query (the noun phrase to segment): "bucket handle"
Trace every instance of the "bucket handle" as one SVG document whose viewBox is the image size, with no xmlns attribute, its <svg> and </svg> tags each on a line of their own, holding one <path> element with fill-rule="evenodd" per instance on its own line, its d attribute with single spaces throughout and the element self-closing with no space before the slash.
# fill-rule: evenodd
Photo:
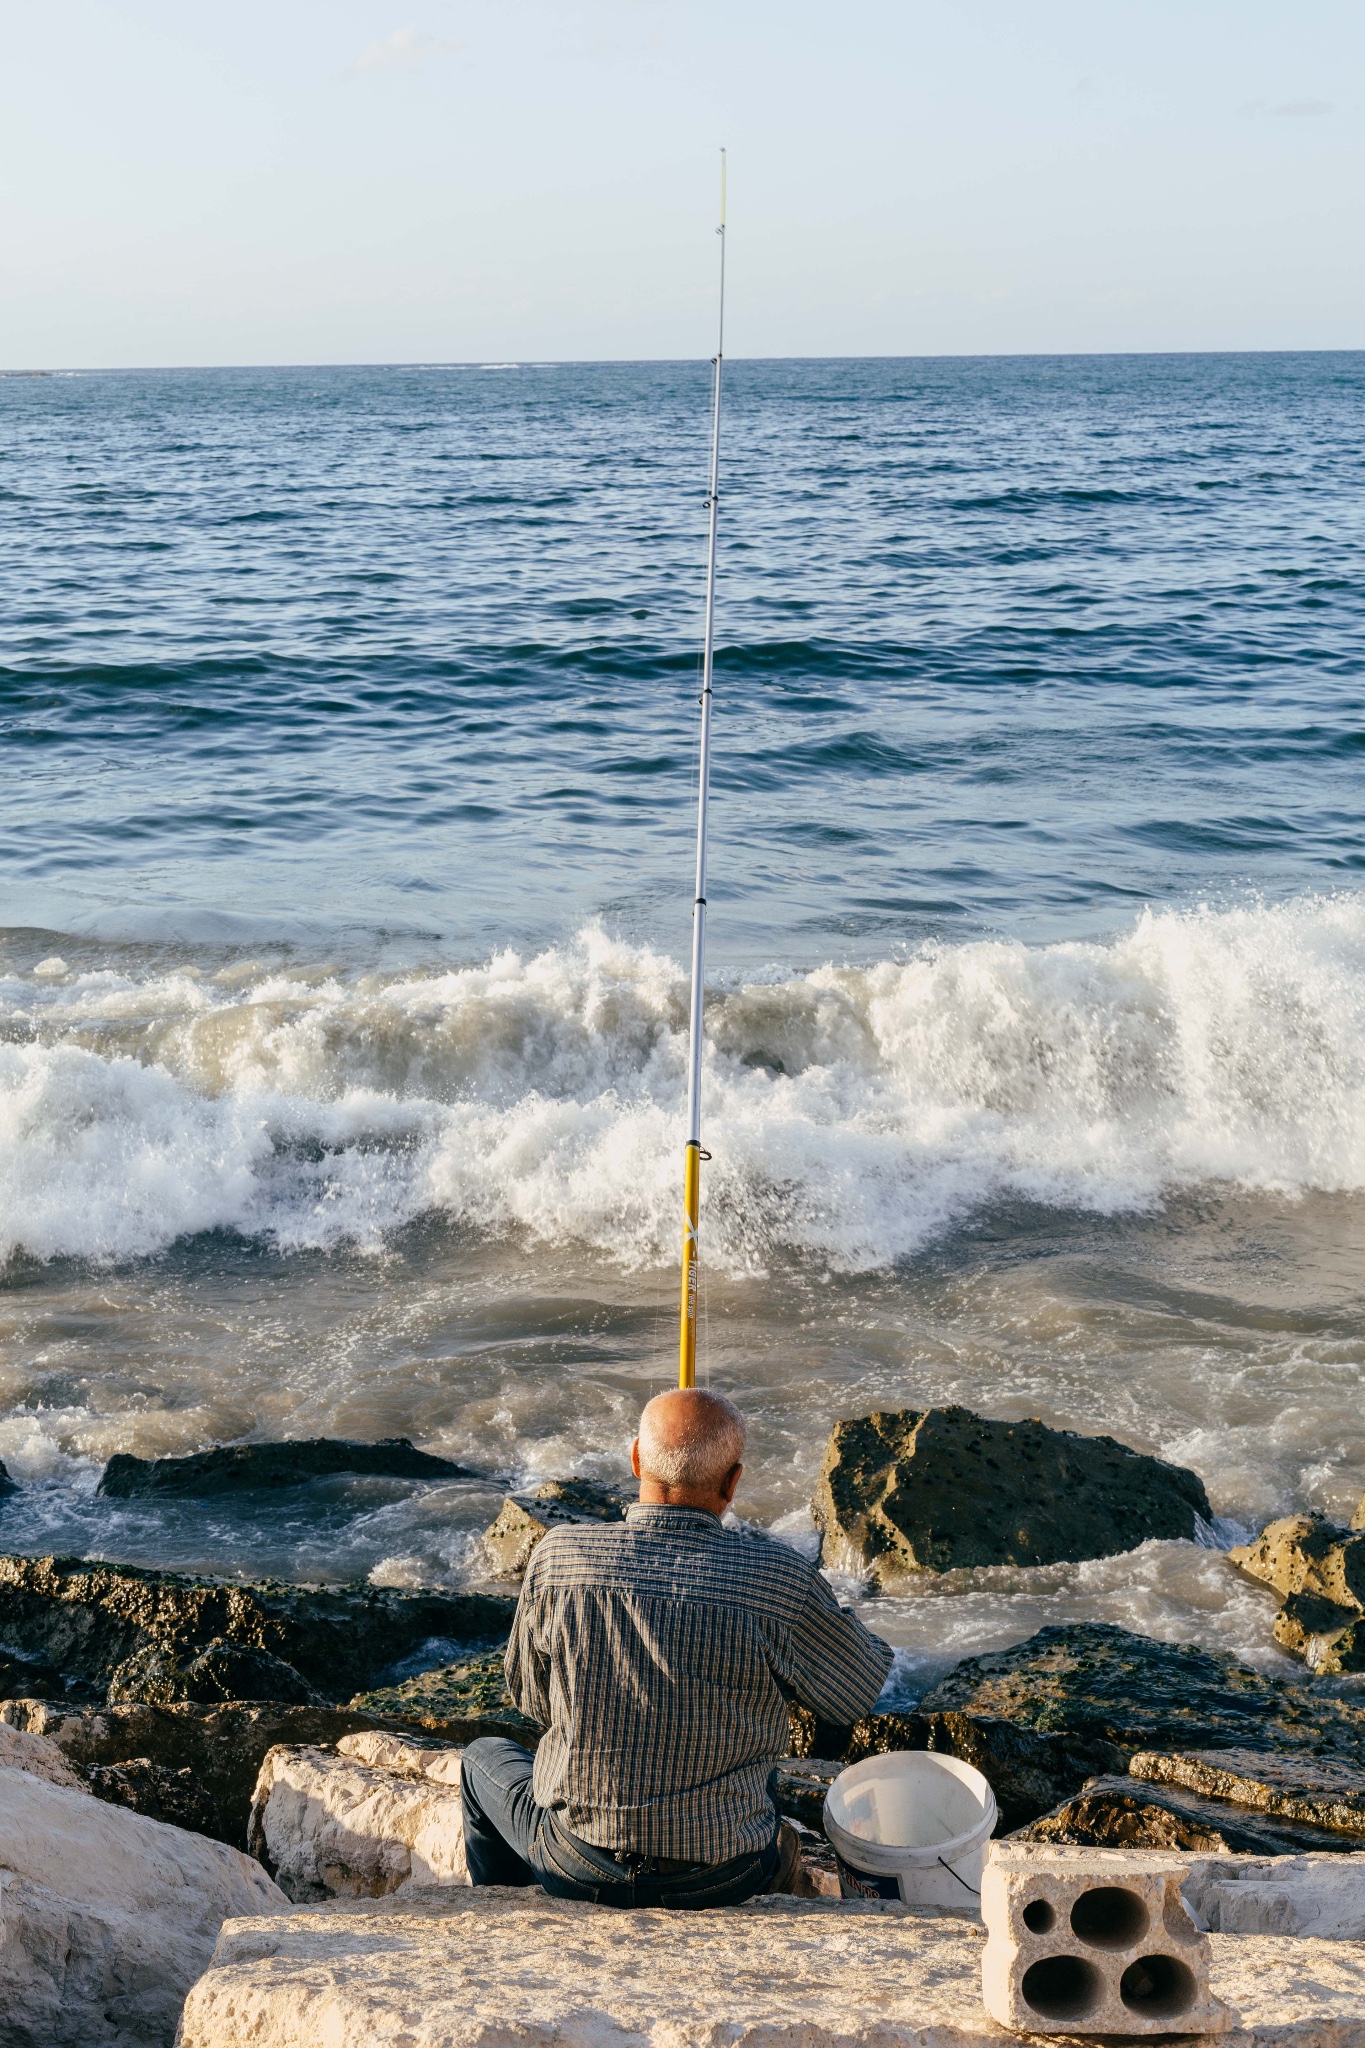
<svg viewBox="0 0 1365 2048">
<path fill-rule="evenodd" d="M 940 1855 L 936 1861 L 951 1875 L 975 1898 L 980 1899 L 980 1891 L 970 1886 Z"/>
</svg>

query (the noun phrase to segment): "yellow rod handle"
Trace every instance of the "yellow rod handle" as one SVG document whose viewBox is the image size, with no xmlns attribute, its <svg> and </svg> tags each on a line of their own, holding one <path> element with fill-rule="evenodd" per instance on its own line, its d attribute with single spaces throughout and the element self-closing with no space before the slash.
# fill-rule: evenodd
<svg viewBox="0 0 1365 2048">
<path fill-rule="evenodd" d="M 695 1386 L 697 1319 L 698 1245 L 701 1149 L 698 1143 L 689 1142 L 685 1151 L 684 1199 L 680 1325 L 679 1387 L 685 1389 Z"/>
</svg>

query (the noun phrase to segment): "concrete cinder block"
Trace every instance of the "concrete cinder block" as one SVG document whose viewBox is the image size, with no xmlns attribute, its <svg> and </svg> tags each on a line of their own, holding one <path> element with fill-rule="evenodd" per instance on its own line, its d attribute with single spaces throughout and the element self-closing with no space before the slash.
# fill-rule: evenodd
<svg viewBox="0 0 1365 2048">
<path fill-rule="evenodd" d="M 981 1910 L 988 1937 L 982 1964 L 983 1998 L 991 2018 L 1012 2029 L 1037 2034 L 1161 2035 L 1223 2032 L 1232 2024 L 1228 2009 L 1209 1990 L 1211 1950 L 1182 1897 L 1181 1884 L 1189 1869 L 1188 1859 L 1119 1850 L 1097 1850 L 1005 1841 L 991 1844 L 982 1881 Z"/>
</svg>

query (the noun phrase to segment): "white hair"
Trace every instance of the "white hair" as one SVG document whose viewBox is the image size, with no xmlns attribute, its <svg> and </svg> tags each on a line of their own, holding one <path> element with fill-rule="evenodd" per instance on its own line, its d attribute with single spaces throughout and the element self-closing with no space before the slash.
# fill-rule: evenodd
<svg viewBox="0 0 1365 2048">
<path fill-rule="evenodd" d="M 639 1453 L 642 1472 L 671 1488 L 705 1489 L 717 1487 L 733 1467 L 743 1461 L 746 1439 L 745 1423 L 738 1409 L 725 1397 L 699 1389 L 683 1430 L 664 1425 L 665 1403 L 673 1404 L 671 1395 L 655 1396 L 644 1408 L 639 1425 Z"/>
</svg>

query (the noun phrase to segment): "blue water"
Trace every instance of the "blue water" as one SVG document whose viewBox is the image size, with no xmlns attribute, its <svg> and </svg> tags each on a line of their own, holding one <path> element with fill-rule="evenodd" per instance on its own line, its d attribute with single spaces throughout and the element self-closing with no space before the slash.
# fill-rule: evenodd
<svg viewBox="0 0 1365 2048">
<path fill-rule="evenodd" d="M 0 854 L 11 923 L 130 936 L 413 934 L 467 957 L 509 940 L 552 944 L 596 914 L 629 939 L 683 947 L 703 546 L 707 371 L 700 364 L 131 373 L 2 381 L 0 708 L 9 767 Z M 804 963 L 989 932 L 1056 940 L 1115 930 L 1139 906 L 1349 886 L 1361 866 L 1359 669 L 1365 644 L 1365 355 L 738 363 L 728 373 L 721 559 L 713 929 L 718 959 Z"/>
<path fill-rule="evenodd" d="M 622 1472 L 634 1412 L 671 1368 L 709 382 L 705 364 L 156 372 L 0 379 L 0 746 L 0 1453 L 23 1489 L 0 1509 L 0 1545 L 402 1584 L 480 1576 L 479 1534 L 507 1476 Z M 1302 1505 L 1347 1514 L 1365 1484 L 1365 899 L 1359 769 L 1365 748 L 1365 354 L 732 364 L 726 381 L 708 1010 L 705 1372 L 740 1397 L 754 1425 L 743 1511 L 809 1544 L 803 1505 L 833 1416 L 942 1400 L 1112 1434 L 1197 1467 L 1228 1535 Z M 1037 1573 L 959 1574 L 872 1610 L 921 1676 L 958 1654 L 1075 1615 L 1224 1644 L 1273 1663 L 1272 1606 L 1211 1548 L 1154 1544 L 1131 1558 Z M 446 1487 L 336 1482 L 264 1508 L 146 1508 L 93 1497 L 102 1460 L 252 1436 L 407 1433 L 491 1475 Z"/>
</svg>

